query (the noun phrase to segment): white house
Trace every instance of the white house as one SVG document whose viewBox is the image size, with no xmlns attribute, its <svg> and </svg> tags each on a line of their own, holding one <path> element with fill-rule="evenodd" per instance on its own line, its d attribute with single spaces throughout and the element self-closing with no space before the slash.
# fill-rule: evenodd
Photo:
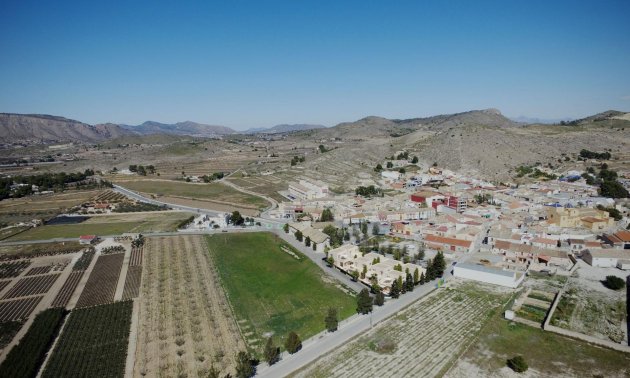
<svg viewBox="0 0 630 378">
<path fill-rule="evenodd" d="M 626 250 L 615 249 L 609 248 L 589 248 L 583 252 L 581 256 L 583 260 L 593 267 L 599 267 L 604 268 L 617 267 L 619 260 L 626 260 L 630 259 L 630 251 Z"/>
<path fill-rule="evenodd" d="M 323 198 L 329 196 L 329 189 L 328 185 L 324 183 L 317 180 L 307 179 L 302 179 L 297 183 L 290 183 L 288 187 L 289 193 L 295 197 L 304 200 L 308 200 L 318 198 Z"/>
<path fill-rule="evenodd" d="M 524 278 L 524 274 L 521 272 L 508 271 L 500 268 L 468 263 L 461 263 L 454 266 L 453 275 L 456 277 L 478 281 L 512 288 L 518 287 Z"/>
</svg>

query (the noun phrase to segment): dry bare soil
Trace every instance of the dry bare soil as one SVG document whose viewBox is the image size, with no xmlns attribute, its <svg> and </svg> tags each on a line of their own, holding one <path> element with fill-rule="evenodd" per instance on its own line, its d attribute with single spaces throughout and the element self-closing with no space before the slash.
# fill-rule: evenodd
<svg viewBox="0 0 630 378">
<path fill-rule="evenodd" d="M 320 359 L 295 376 L 302 377 L 431 377 L 442 375 L 450 365 L 472 342 L 488 318 L 508 296 L 504 294 L 488 293 L 472 285 L 466 285 L 461 288 L 452 288 L 441 289 L 422 300 L 415 303 L 395 316 L 381 323 L 373 329 L 344 347 Z"/>
</svg>

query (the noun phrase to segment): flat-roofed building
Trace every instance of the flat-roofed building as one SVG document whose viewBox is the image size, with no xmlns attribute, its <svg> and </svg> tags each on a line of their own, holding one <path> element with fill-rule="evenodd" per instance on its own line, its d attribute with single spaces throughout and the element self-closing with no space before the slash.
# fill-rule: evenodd
<svg viewBox="0 0 630 378">
<path fill-rule="evenodd" d="M 288 187 L 289 193 L 293 196 L 300 199 L 308 200 L 327 197 L 329 194 L 329 189 L 328 185 L 320 181 L 311 179 L 302 179 L 297 183 L 290 183 Z"/>
<path fill-rule="evenodd" d="M 453 275 L 456 277 L 473 280 L 481 282 L 513 288 L 518 287 L 524 278 L 524 273 L 506 270 L 499 268 L 477 264 L 461 263 L 454 266 L 453 271 Z"/>
</svg>

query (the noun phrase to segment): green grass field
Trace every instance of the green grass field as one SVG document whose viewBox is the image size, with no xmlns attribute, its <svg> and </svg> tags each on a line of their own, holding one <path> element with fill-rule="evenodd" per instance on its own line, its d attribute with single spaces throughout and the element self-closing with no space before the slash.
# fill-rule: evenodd
<svg viewBox="0 0 630 378">
<path fill-rule="evenodd" d="M 134 213 L 130 214 L 93 217 L 83 223 L 64 225 L 46 225 L 34 228 L 7 239 L 11 241 L 34 240 L 43 240 L 55 238 L 71 238 L 80 236 L 93 234 L 98 235 L 116 235 L 128 232 L 174 231 L 179 223 L 183 220 L 189 217 L 192 213 L 180 212 L 171 212 L 167 213 L 141 214 Z"/>
<path fill-rule="evenodd" d="M 215 234 L 208 237 L 207 241 L 223 283 L 244 335 L 250 345 L 256 349 L 264 346 L 265 334 L 273 333 L 276 344 L 283 343 L 290 331 L 296 331 L 303 341 L 324 329 L 324 318 L 329 307 L 336 307 L 342 320 L 355 312 L 356 303 L 354 297 L 345 293 L 332 283 L 326 282 L 324 272 L 308 258 L 291 248 L 300 258 L 299 260 L 280 249 L 280 245 L 287 245 L 278 237 L 272 233 Z"/>
<path fill-rule="evenodd" d="M 132 190 L 146 193 L 150 193 L 158 195 L 175 196 L 197 199 L 205 199 L 240 204 L 253 205 L 259 208 L 264 208 L 269 205 L 267 201 L 260 197 L 255 196 L 240 192 L 228 186 L 218 183 L 201 184 L 162 180 L 136 180 L 132 181 L 124 181 L 118 182 L 124 187 Z"/>
</svg>

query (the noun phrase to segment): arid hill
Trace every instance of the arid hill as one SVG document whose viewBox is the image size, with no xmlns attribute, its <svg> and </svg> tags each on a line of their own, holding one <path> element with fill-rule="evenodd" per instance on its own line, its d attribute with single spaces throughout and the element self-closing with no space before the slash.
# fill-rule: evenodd
<svg viewBox="0 0 630 378">
<path fill-rule="evenodd" d="M 237 132 L 230 128 L 223 126 L 210 125 L 202 124 L 190 121 L 180 122 L 173 124 L 166 124 L 153 121 L 147 121 L 139 125 L 134 126 L 130 125 L 119 125 L 122 127 L 137 133 L 146 135 L 149 134 L 158 134 L 185 135 L 201 137 L 213 137 L 233 134 Z"/>
<path fill-rule="evenodd" d="M 94 126 L 90 125 L 74 120 L 56 116 L 33 114 L 22 114 L 0 113 L 0 141 L 4 143 L 12 143 L 19 142 L 27 144 L 46 144 L 66 142 L 92 143 L 131 134 L 131 132 L 112 124 L 105 124 Z"/>
</svg>

